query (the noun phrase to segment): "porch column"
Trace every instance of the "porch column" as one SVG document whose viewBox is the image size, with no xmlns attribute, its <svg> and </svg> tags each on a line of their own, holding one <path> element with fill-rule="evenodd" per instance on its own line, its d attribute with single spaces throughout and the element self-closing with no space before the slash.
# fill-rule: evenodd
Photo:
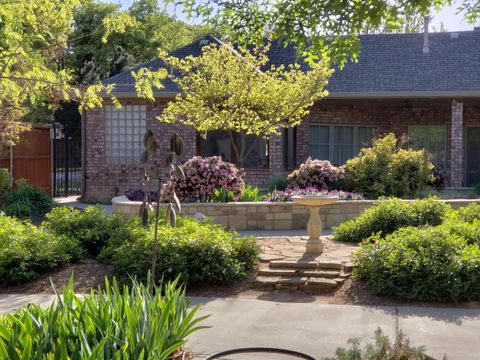
<svg viewBox="0 0 480 360">
<path fill-rule="evenodd" d="M 452 102 L 451 127 L 450 150 L 450 187 L 462 187 L 465 185 L 464 176 L 464 137 L 463 114 L 463 99 L 453 99 Z"/>
<path fill-rule="evenodd" d="M 269 140 L 269 172 L 270 176 L 279 173 L 283 171 L 284 152 L 283 145 L 282 137 L 278 135 L 272 135 Z"/>
</svg>

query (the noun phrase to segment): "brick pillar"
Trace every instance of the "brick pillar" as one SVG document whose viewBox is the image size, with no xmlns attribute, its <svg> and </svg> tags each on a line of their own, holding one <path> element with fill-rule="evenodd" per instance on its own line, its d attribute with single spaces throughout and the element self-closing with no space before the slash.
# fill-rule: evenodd
<svg viewBox="0 0 480 360">
<path fill-rule="evenodd" d="M 463 99 L 453 99 L 452 102 L 451 127 L 450 149 L 450 179 L 449 183 L 450 187 L 460 187 L 464 186 L 464 137 L 463 114 Z"/>
<path fill-rule="evenodd" d="M 283 144 L 282 137 L 278 135 L 272 135 L 269 140 L 269 174 L 271 175 L 279 173 L 284 171 L 283 165 L 284 161 Z"/>
</svg>

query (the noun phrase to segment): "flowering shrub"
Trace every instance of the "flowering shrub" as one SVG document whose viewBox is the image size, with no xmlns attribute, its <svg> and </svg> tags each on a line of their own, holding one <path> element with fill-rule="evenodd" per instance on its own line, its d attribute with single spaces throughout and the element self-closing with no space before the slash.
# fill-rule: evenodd
<svg viewBox="0 0 480 360">
<path fill-rule="evenodd" d="M 335 190 L 331 191 L 323 190 L 319 190 L 314 187 L 310 187 L 302 189 L 298 188 L 292 189 L 287 189 L 283 191 L 278 191 L 276 190 L 269 194 L 267 201 L 270 202 L 285 202 L 292 201 L 292 196 L 307 195 L 321 195 L 338 196 L 339 200 L 363 200 L 363 195 L 358 193 L 342 191 Z"/>
<path fill-rule="evenodd" d="M 125 192 L 125 196 L 131 201 L 143 201 L 145 192 L 141 189 L 129 189 L 129 190 Z M 150 191 L 148 195 L 150 200 L 156 202 L 158 199 L 158 191 Z"/>
<path fill-rule="evenodd" d="M 222 161 L 221 157 L 216 156 L 210 157 L 204 157 L 196 156 L 187 161 L 184 165 L 185 179 L 175 175 L 172 175 L 175 186 L 176 193 L 181 201 L 185 201 L 194 202 L 199 201 L 203 202 L 210 201 L 214 195 L 215 189 L 222 189 L 233 192 L 233 199 L 237 200 L 241 197 L 244 184 L 244 173 L 243 169 L 239 169 L 234 165 L 230 163 Z M 170 195 L 166 193 L 163 200 L 168 200 Z"/>
<path fill-rule="evenodd" d="M 327 160 L 320 160 L 308 158 L 300 167 L 289 174 L 287 179 L 289 188 L 303 188 L 314 187 L 318 189 L 327 189 L 334 182 L 343 178 L 344 171 L 342 167 L 337 167 L 333 165 Z"/>
</svg>

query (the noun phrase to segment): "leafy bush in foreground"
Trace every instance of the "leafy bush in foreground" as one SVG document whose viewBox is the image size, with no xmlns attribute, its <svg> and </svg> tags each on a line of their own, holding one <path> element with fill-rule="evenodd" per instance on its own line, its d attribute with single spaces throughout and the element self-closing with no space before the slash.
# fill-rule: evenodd
<svg viewBox="0 0 480 360">
<path fill-rule="evenodd" d="M 409 226 L 440 225 L 445 218 L 447 214 L 451 209 L 449 205 L 433 197 L 423 200 L 417 200 L 410 202 L 402 201 L 399 199 L 394 199 L 382 200 L 377 204 L 366 210 L 357 218 L 345 222 L 334 228 L 334 239 L 337 241 L 354 242 L 360 242 L 379 232 L 381 236 L 385 236 L 401 228 Z"/>
<path fill-rule="evenodd" d="M 42 228 L 37 227 L 28 222 L 22 222 L 16 219 L 5 216 L 0 216 L 0 285 L 25 282 L 35 279 L 40 274 L 50 270 L 71 260 L 76 260 L 82 256 L 82 250 L 76 241 L 64 237 L 60 237 L 46 231 Z"/>
<path fill-rule="evenodd" d="M 390 342 L 388 336 L 384 335 L 381 329 L 379 327 L 375 332 L 374 339 L 374 343 L 367 344 L 362 351 L 360 344 L 360 339 L 348 339 L 349 349 L 339 348 L 336 351 L 336 357 L 332 358 L 325 358 L 322 360 L 423 360 L 429 358 L 424 354 L 425 350 L 424 347 L 411 347 L 409 343 L 409 339 L 405 337 L 401 331 L 399 333 L 394 344 Z"/>
<path fill-rule="evenodd" d="M 20 218 L 24 218 L 34 216 L 42 216 L 50 210 L 52 206 L 52 200 L 50 196 L 44 192 L 30 185 L 24 185 L 6 196 L 3 206 L 5 213 L 10 216 L 14 216 Z"/>
<path fill-rule="evenodd" d="M 72 278 L 68 286 L 64 291 L 62 296 L 57 296 L 57 302 L 44 309 L 37 305 L 30 305 L 11 314 L 7 314 L 0 318 L 0 358 L 13 360 L 28 359 L 76 359 L 80 360 L 95 359 L 111 360 L 116 359 L 163 360 L 167 359 L 184 345 L 189 335 L 202 328 L 198 324 L 206 317 L 195 317 L 198 307 L 188 310 L 189 304 L 183 289 L 177 286 L 177 282 L 169 283 L 163 288 L 157 288 L 152 296 L 145 286 L 134 282 L 131 288 L 125 287 L 121 290 L 114 280 L 111 286 L 107 281 L 105 290 L 81 297 L 74 294 Z"/>
<path fill-rule="evenodd" d="M 420 228 L 408 227 L 382 238 L 378 234 L 373 238 L 374 242 L 362 243 L 360 251 L 354 256 L 354 261 L 357 267 L 354 271 L 355 275 L 367 281 L 369 289 L 376 294 L 391 296 L 405 300 L 440 301 L 480 300 L 480 250 L 478 244 L 471 245 L 460 235 L 450 233 L 442 226 Z"/>
<path fill-rule="evenodd" d="M 468 222 L 472 222 L 475 220 L 480 220 L 480 204 L 474 203 L 472 203 L 467 206 L 463 207 L 461 207 L 455 211 L 454 216 L 456 215 L 456 218 L 460 221 Z"/>
<path fill-rule="evenodd" d="M 105 247 L 112 237 L 119 236 L 128 237 L 129 224 L 136 220 L 128 220 L 118 215 L 110 216 L 106 215 L 99 206 L 89 206 L 82 210 L 76 209 L 72 207 L 55 207 L 51 212 L 46 215 L 46 221 L 43 225 L 52 232 L 58 236 L 65 236 L 81 244 L 90 256 L 96 256 Z"/>
<path fill-rule="evenodd" d="M 189 283 L 207 282 L 217 284 L 226 284 L 231 283 L 244 277 L 257 261 L 258 249 L 254 237 L 237 238 L 220 226 L 209 222 L 201 223 L 196 220 L 185 217 L 178 217 L 177 226 L 173 228 L 165 224 L 159 226 L 158 235 L 159 240 L 156 273 L 156 279 L 180 277 Z M 151 254 L 153 238 L 152 229 L 144 229 L 137 232 L 136 236 L 123 242 L 121 238 L 111 243 L 102 254 L 102 258 L 108 260 L 113 266 L 116 273 L 121 276 L 128 274 L 136 277 L 141 281 L 145 280 L 151 265 Z"/>
</svg>

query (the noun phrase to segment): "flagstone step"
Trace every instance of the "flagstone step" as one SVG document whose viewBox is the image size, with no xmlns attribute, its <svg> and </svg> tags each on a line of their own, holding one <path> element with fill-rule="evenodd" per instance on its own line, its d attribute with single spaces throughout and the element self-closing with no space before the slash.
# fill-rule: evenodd
<svg viewBox="0 0 480 360">
<path fill-rule="evenodd" d="M 340 278 L 333 279 L 329 278 L 321 278 L 317 277 L 313 278 L 303 277 L 290 277 L 286 278 L 284 277 L 262 276 L 257 276 L 253 283 L 254 287 L 273 287 L 277 289 L 308 289 L 310 288 L 316 290 L 332 290 L 334 289 L 346 279 Z"/>
<path fill-rule="evenodd" d="M 342 270 L 344 266 L 341 261 L 327 260 L 313 260 L 311 261 L 307 260 L 303 260 L 279 260 L 271 261 L 269 265 L 271 269 L 272 268 L 293 269 L 308 269 L 312 270 L 323 269 L 331 269 Z"/>
<path fill-rule="evenodd" d="M 338 271 L 332 270 L 307 270 L 283 269 L 273 269 L 267 268 L 269 269 L 261 269 L 257 271 L 257 276 L 267 276 L 282 277 L 288 276 L 309 277 L 332 278 L 342 277 L 344 275 Z"/>
</svg>

